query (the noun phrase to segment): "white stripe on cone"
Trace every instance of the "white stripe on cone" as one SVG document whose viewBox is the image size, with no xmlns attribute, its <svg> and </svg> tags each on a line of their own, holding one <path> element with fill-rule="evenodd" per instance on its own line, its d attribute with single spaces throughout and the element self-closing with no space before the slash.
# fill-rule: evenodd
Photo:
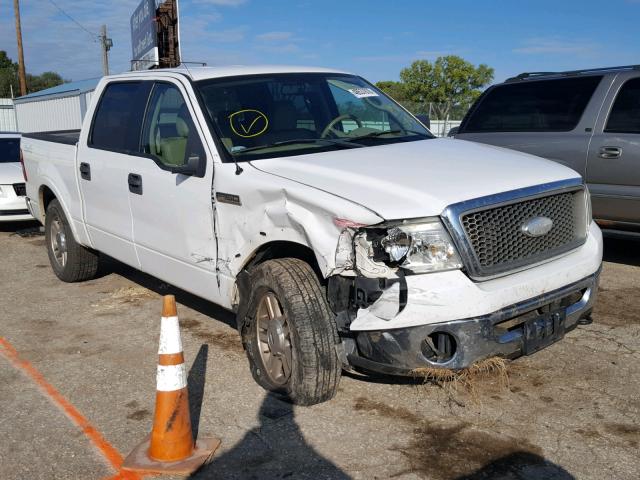
<svg viewBox="0 0 640 480">
<path fill-rule="evenodd" d="M 174 316 L 172 317 L 161 317 L 161 328 L 158 354 L 174 354 L 183 352 L 179 329 L 178 316 Z"/>
<path fill-rule="evenodd" d="M 166 392 L 179 390 L 187 387 L 187 378 L 185 364 L 183 363 L 178 365 L 167 365 L 169 366 L 158 365 L 157 372 L 157 390 Z"/>
</svg>

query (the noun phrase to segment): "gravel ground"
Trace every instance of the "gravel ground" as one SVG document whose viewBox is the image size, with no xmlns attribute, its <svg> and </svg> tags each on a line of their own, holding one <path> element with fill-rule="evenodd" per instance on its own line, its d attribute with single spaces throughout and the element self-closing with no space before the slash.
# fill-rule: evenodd
<svg viewBox="0 0 640 480">
<path fill-rule="evenodd" d="M 103 435 L 106 440 L 124 456 L 150 432 L 154 404 L 156 359 L 161 294 L 176 294 L 188 367 L 193 420 L 200 436 L 218 436 L 223 446 L 195 478 L 421 479 L 640 479 L 640 361 L 640 243 L 608 239 L 601 288 L 593 324 L 573 330 L 562 341 L 534 355 L 508 363 L 508 382 L 496 375 L 475 382 L 471 391 L 388 377 L 343 376 L 337 398 L 311 408 L 293 407 L 267 394 L 253 382 L 229 312 L 111 260 L 104 261 L 99 279 L 77 284 L 65 284 L 57 280 L 50 269 L 42 235 L 23 236 L 30 225 L 0 225 L 0 334 Z M 101 478 L 117 474 L 96 448 L 32 381 L 0 354 L 0 479 L 80 479 Z"/>
</svg>

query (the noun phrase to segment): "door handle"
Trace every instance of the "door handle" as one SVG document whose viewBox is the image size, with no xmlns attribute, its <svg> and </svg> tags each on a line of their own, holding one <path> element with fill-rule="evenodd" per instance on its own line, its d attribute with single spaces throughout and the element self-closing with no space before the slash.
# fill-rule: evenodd
<svg viewBox="0 0 640 480">
<path fill-rule="evenodd" d="M 130 192 L 135 194 L 142 195 L 143 191 L 142 186 L 142 177 L 137 174 L 130 173 L 128 176 L 128 184 Z"/>
<path fill-rule="evenodd" d="M 622 154 L 622 148 L 614 146 L 604 146 L 600 148 L 598 156 L 605 159 L 613 159 L 620 158 Z"/>
<path fill-rule="evenodd" d="M 90 166 L 89 164 L 85 162 L 81 162 L 79 168 L 80 174 L 82 179 L 89 181 L 91 181 L 91 173 Z"/>
</svg>

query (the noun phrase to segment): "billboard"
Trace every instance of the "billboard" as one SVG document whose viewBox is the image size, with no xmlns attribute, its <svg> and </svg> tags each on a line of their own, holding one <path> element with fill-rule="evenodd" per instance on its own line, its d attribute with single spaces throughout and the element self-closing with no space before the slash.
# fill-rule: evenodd
<svg viewBox="0 0 640 480">
<path fill-rule="evenodd" d="M 142 0 L 135 10 L 130 20 L 131 30 L 132 52 L 132 70 L 139 70 L 157 67 L 159 62 L 158 39 L 156 24 L 156 11 L 155 0 Z"/>
</svg>

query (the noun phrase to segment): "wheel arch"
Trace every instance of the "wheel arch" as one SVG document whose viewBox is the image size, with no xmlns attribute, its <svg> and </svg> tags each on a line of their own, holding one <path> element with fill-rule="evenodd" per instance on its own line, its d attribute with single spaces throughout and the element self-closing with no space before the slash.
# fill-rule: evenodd
<svg viewBox="0 0 640 480">
<path fill-rule="evenodd" d="M 275 240 L 260 245 L 245 261 L 239 272 L 246 271 L 268 260 L 287 258 L 297 258 L 309 264 L 314 271 L 320 283 L 325 283 L 325 279 L 316 257 L 316 255 L 312 248 L 304 244 L 285 240 Z"/>
<path fill-rule="evenodd" d="M 76 224 L 73 220 L 68 207 L 64 201 L 62 196 L 57 192 L 55 188 L 48 184 L 44 183 L 38 188 L 38 199 L 40 207 L 40 220 L 43 226 L 45 225 L 47 208 L 53 200 L 57 200 L 59 203 L 70 227 L 75 240 L 78 241 L 79 235 Z"/>
<path fill-rule="evenodd" d="M 38 194 L 38 199 L 40 207 L 40 220 L 43 225 L 46 215 L 46 210 L 51 201 L 58 198 L 54 192 L 49 186 L 45 184 L 40 186 Z"/>
<path fill-rule="evenodd" d="M 295 258 L 301 260 L 310 265 L 323 288 L 326 284 L 326 281 L 319 266 L 315 253 L 309 246 L 297 242 L 282 240 L 275 240 L 260 245 L 247 259 L 238 273 L 236 279 L 233 298 L 233 309 L 236 311 L 237 327 L 242 336 L 248 307 L 248 299 L 250 295 L 250 270 L 263 263 L 269 260 L 288 258 Z"/>
</svg>

